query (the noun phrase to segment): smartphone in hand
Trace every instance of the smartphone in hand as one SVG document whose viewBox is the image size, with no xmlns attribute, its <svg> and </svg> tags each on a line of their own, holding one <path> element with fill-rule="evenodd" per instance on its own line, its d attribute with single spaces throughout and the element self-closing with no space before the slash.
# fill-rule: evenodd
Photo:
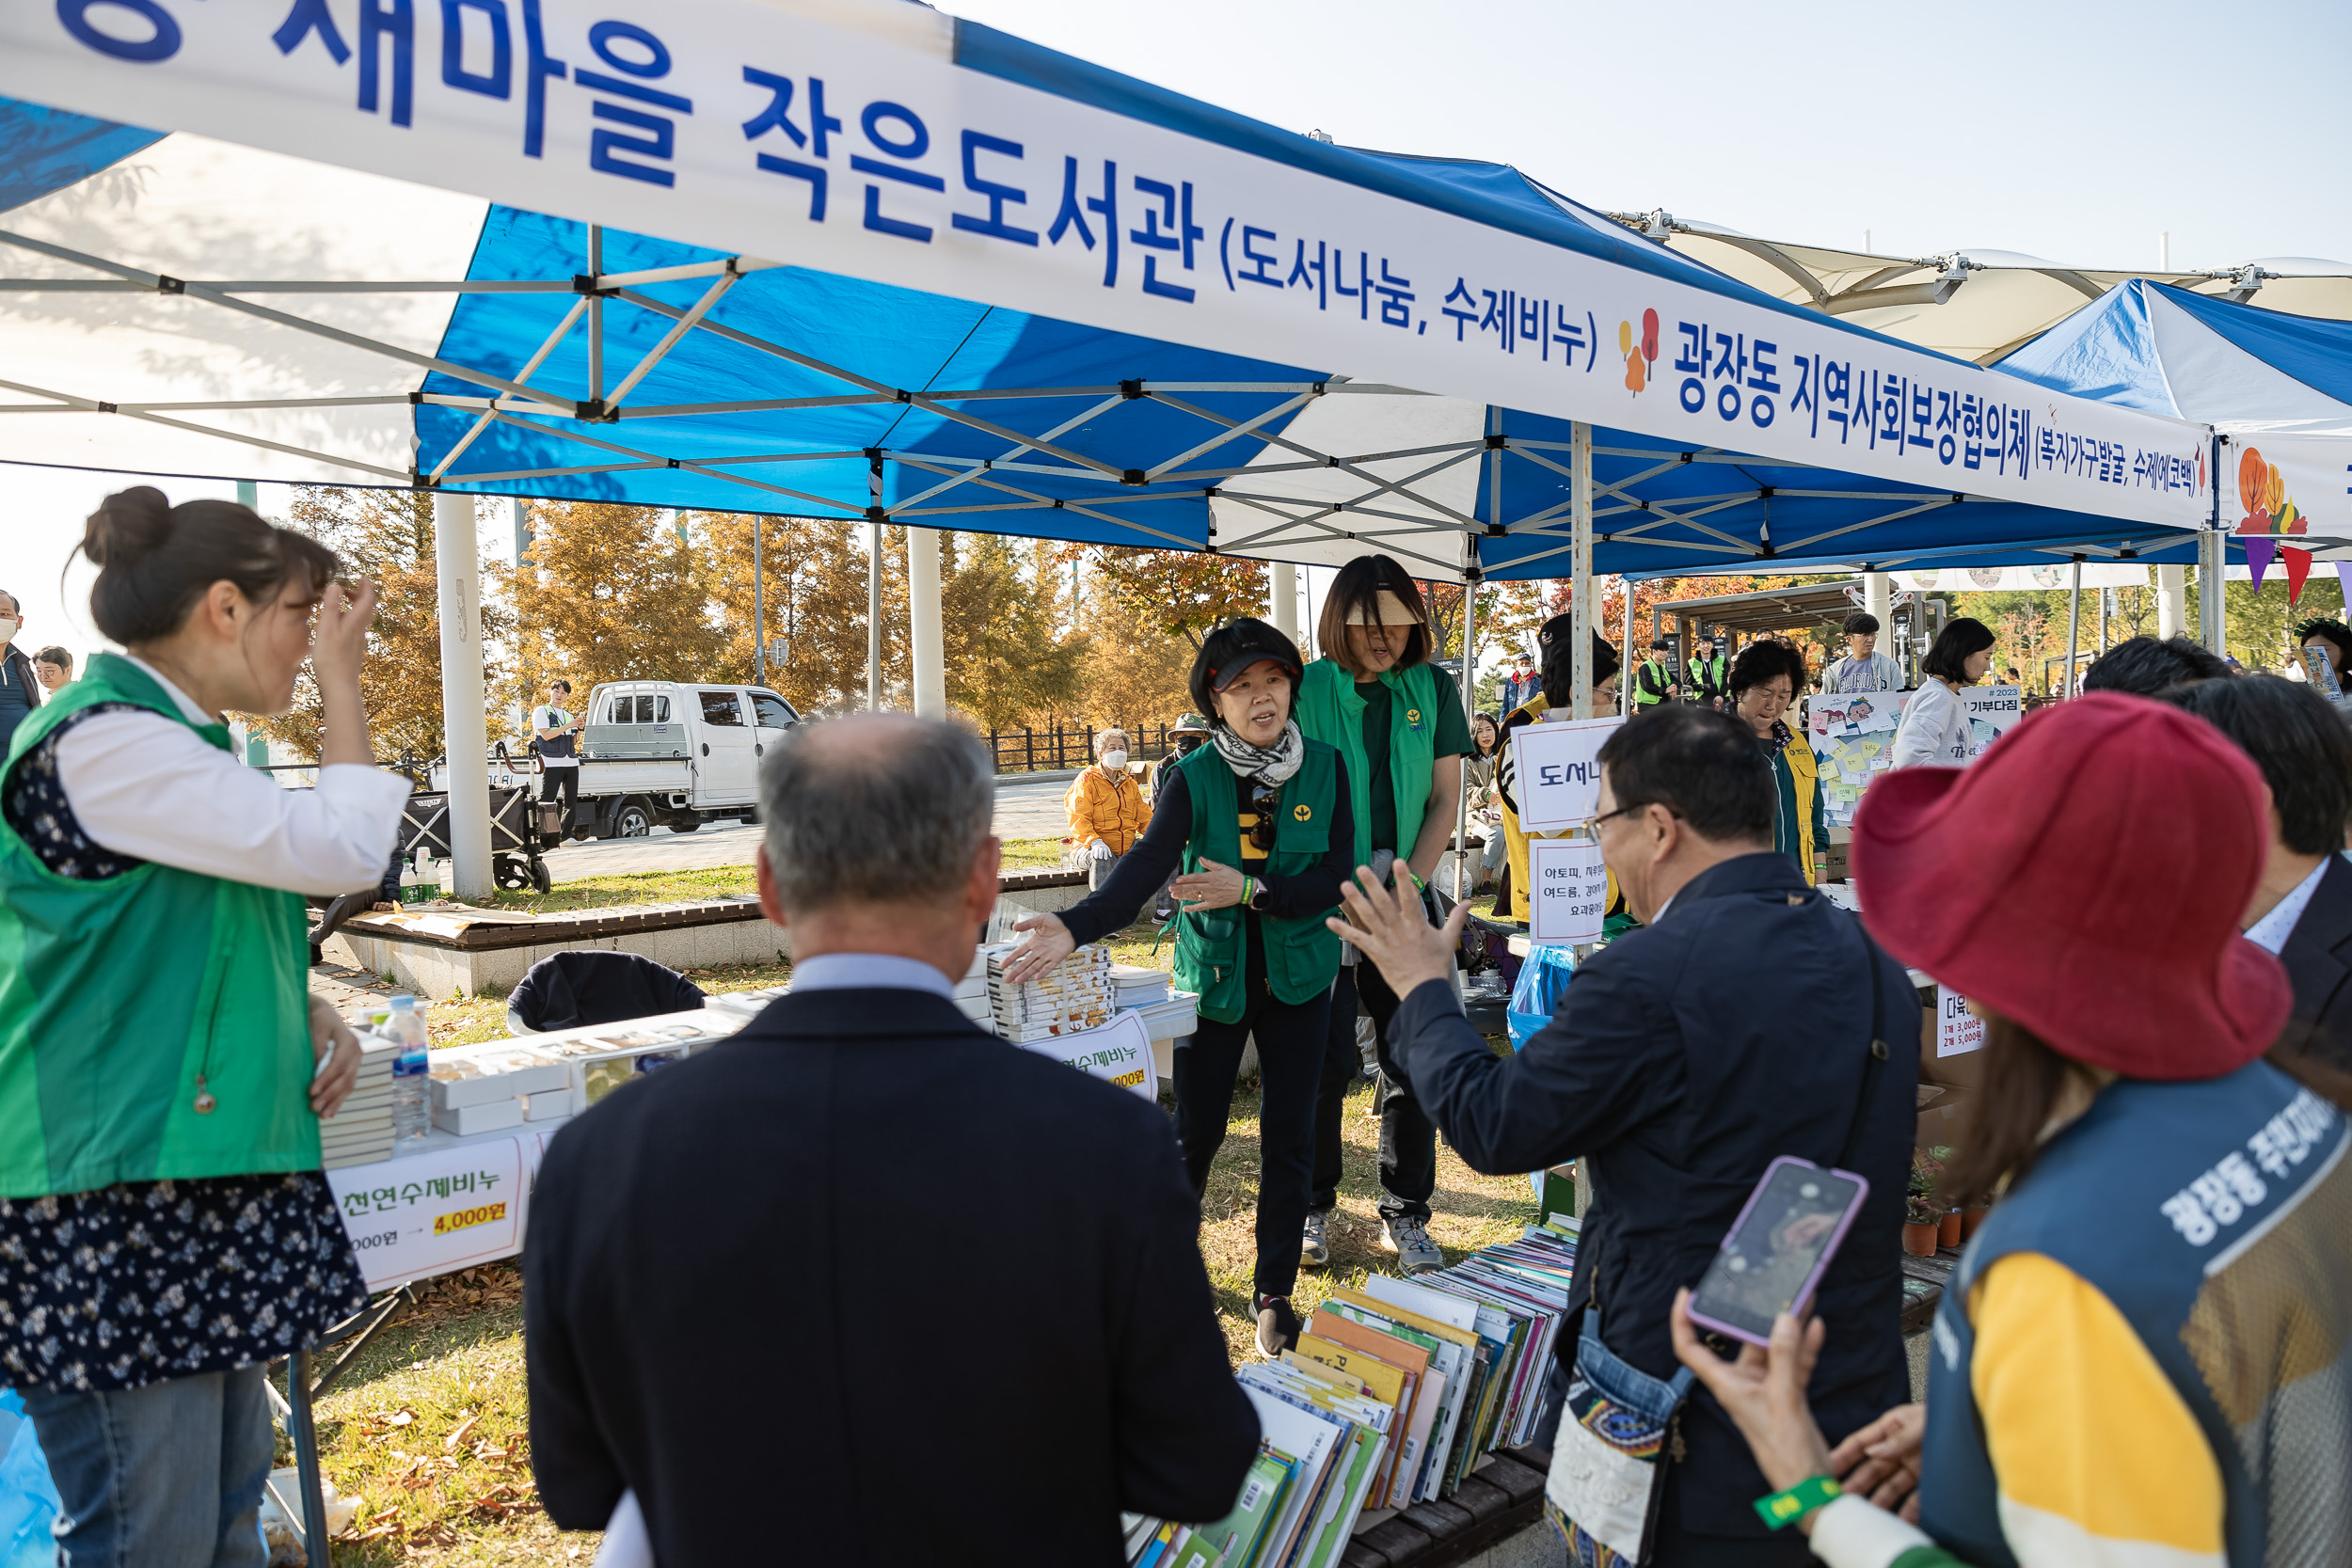
<svg viewBox="0 0 2352 1568">
<path fill-rule="evenodd" d="M 1869 1184 L 1862 1176 L 1837 1169 L 1825 1169 L 1794 1156 L 1783 1156 L 1771 1163 L 1724 1240 L 1688 1305 L 1692 1322 L 1749 1343 L 1767 1346 L 1774 1320 L 1783 1311 L 1803 1318 L 1821 1276 L 1866 1198 Z"/>
</svg>

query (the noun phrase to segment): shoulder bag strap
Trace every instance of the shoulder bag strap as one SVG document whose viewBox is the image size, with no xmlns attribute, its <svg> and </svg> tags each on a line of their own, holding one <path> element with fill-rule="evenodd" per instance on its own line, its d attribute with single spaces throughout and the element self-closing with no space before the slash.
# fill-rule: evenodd
<svg viewBox="0 0 2352 1568">
<path fill-rule="evenodd" d="M 1834 1165 L 1851 1171 L 1880 1078 L 1890 1055 L 1884 1037 L 1884 991 L 1879 949 L 1864 935 L 1872 991 L 1872 1017 L 1867 1055 L 1864 1065 L 1861 1087 L 1842 1147 Z"/>
</svg>

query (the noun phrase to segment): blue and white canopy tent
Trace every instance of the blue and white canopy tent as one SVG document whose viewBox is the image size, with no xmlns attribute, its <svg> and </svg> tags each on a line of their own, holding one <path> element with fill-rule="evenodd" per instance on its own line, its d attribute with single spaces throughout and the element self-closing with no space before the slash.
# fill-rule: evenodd
<svg viewBox="0 0 2352 1568">
<path fill-rule="evenodd" d="M 2220 516 L 2259 582 L 2276 551 L 2296 594 L 2312 559 L 2332 561 L 2342 579 L 2352 578 L 2352 323 L 2265 310 L 2140 279 L 2122 285 L 1999 363 L 1998 369 L 2055 391 L 2205 423 L 2219 433 Z"/>
<path fill-rule="evenodd" d="M 2210 518 L 2208 431 L 2177 419 L 2045 392 L 1770 296 L 1613 224 L 1505 166 L 1343 150 L 1217 110 L 902 0 L 708 0 L 691 8 L 574 0 L 63 0 L 0 12 L 0 245 L 14 259 L 0 291 L 0 460 L 263 479 L 432 486 L 457 520 L 469 492 L 833 515 L 1327 563 L 1382 547 L 1435 577 L 1537 577 L 1866 562 L 1912 550 L 2129 550 L 2185 538 Z M 444 649 L 460 668 L 474 629 L 461 572 Z M 923 690 L 922 550 L 915 550 L 918 707 Z"/>
</svg>

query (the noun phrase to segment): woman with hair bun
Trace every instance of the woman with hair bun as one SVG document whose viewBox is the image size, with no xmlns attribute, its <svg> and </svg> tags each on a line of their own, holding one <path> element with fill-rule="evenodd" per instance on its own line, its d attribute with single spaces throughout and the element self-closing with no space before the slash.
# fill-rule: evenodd
<svg viewBox="0 0 2352 1568">
<path fill-rule="evenodd" d="M 111 496 L 88 521 L 81 550 L 100 568 L 90 599 L 95 625 L 127 653 L 103 653 L 16 730 L 0 768 L 0 948 L 17 960 L 0 971 L 0 1380 L 22 1391 L 60 1494 L 60 1559 L 174 1567 L 262 1562 L 256 1513 L 275 1448 L 262 1369 L 365 1305 L 362 1276 L 321 1165 L 320 1117 L 336 1112 L 358 1073 L 359 1044 L 324 1000 L 307 995 L 304 896 L 372 885 L 390 852 L 408 784 L 374 768 L 358 679 L 375 592 L 337 585 L 332 551 L 225 500 L 169 503 L 144 485 Z M 234 761 L 223 715 L 286 713 L 306 658 L 324 704 L 324 744 L 316 789 L 292 792 Z"/>
</svg>

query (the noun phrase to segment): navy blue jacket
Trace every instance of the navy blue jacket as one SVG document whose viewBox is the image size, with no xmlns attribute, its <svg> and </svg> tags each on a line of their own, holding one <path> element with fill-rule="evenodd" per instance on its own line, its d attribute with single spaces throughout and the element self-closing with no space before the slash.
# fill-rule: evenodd
<svg viewBox="0 0 2352 1568">
<path fill-rule="evenodd" d="M 1121 1510 L 1194 1521 L 1229 1513 L 1259 1442 L 1255 1413 L 1232 1375 L 1197 1239 L 1199 1212 L 1167 1116 L 1152 1101 L 983 1033 L 944 998 L 914 990 L 843 989 L 784 996 L 734 1038 L 615 1092 L 557 1132 L 537 1180 L 523 1264 L 532 1465 L 548 1513 L 562 1528 L 601 1528 L 626 1484 L 635 1489 L 663 1568 L 784 1561 L 914 1568 L 947 1560 L 993 1568 L 1120 1568 Z"/>
<path fill-rule="evenodd" d="M 1498 1056 L 1464 1020 L 1448 985 L 1429 981 L 1405 999 L 1391 1025 L 1391 1042 L 1415 1095 L 1469 1165 L 1488 1173 L 1521 1172 L 1585 1157 L 1592 1181 L 1571 1301 L 1597 1304 L 1601 1338 L 1615 1354 L 1661 1380 L 1677 1370 L 1667 1316 L 1677 1288 L 1695 1286 L 1769 1162 L 1787 1153 L 1828 1165 L 1836 1160 L 1860 1097 L 1870 1033 L 1873 960 L 1888 1047 L 1851 1168 L 1869 1181 L 1868 1197 L 1818 1292 L 1827 1340 L 1811 1383 L 1813 1410 L 1832 1444 L 1910 1396 L 1900 1322 L 1899 1233 L 1915 1133 L 1920 1006 L 1900 965 L 1877 951 L 1856 921 L 1812 890 L 1787 857 L 1764 851 L 1718 863 L 1687 883 L 1655 925 L 1630 931 L 1593 956 L 1566 989 L 1552 1020 L 1515 1056 Z M 1680 1419 L 1688 1464 L 1679 1487 L 1685 1529 L 1716 1535 L 1766 1535 L 1751 1502 L 1769 1491 L 1737 1432 L 1705 1389 L 1695 1387 Z"/>
</svg>

